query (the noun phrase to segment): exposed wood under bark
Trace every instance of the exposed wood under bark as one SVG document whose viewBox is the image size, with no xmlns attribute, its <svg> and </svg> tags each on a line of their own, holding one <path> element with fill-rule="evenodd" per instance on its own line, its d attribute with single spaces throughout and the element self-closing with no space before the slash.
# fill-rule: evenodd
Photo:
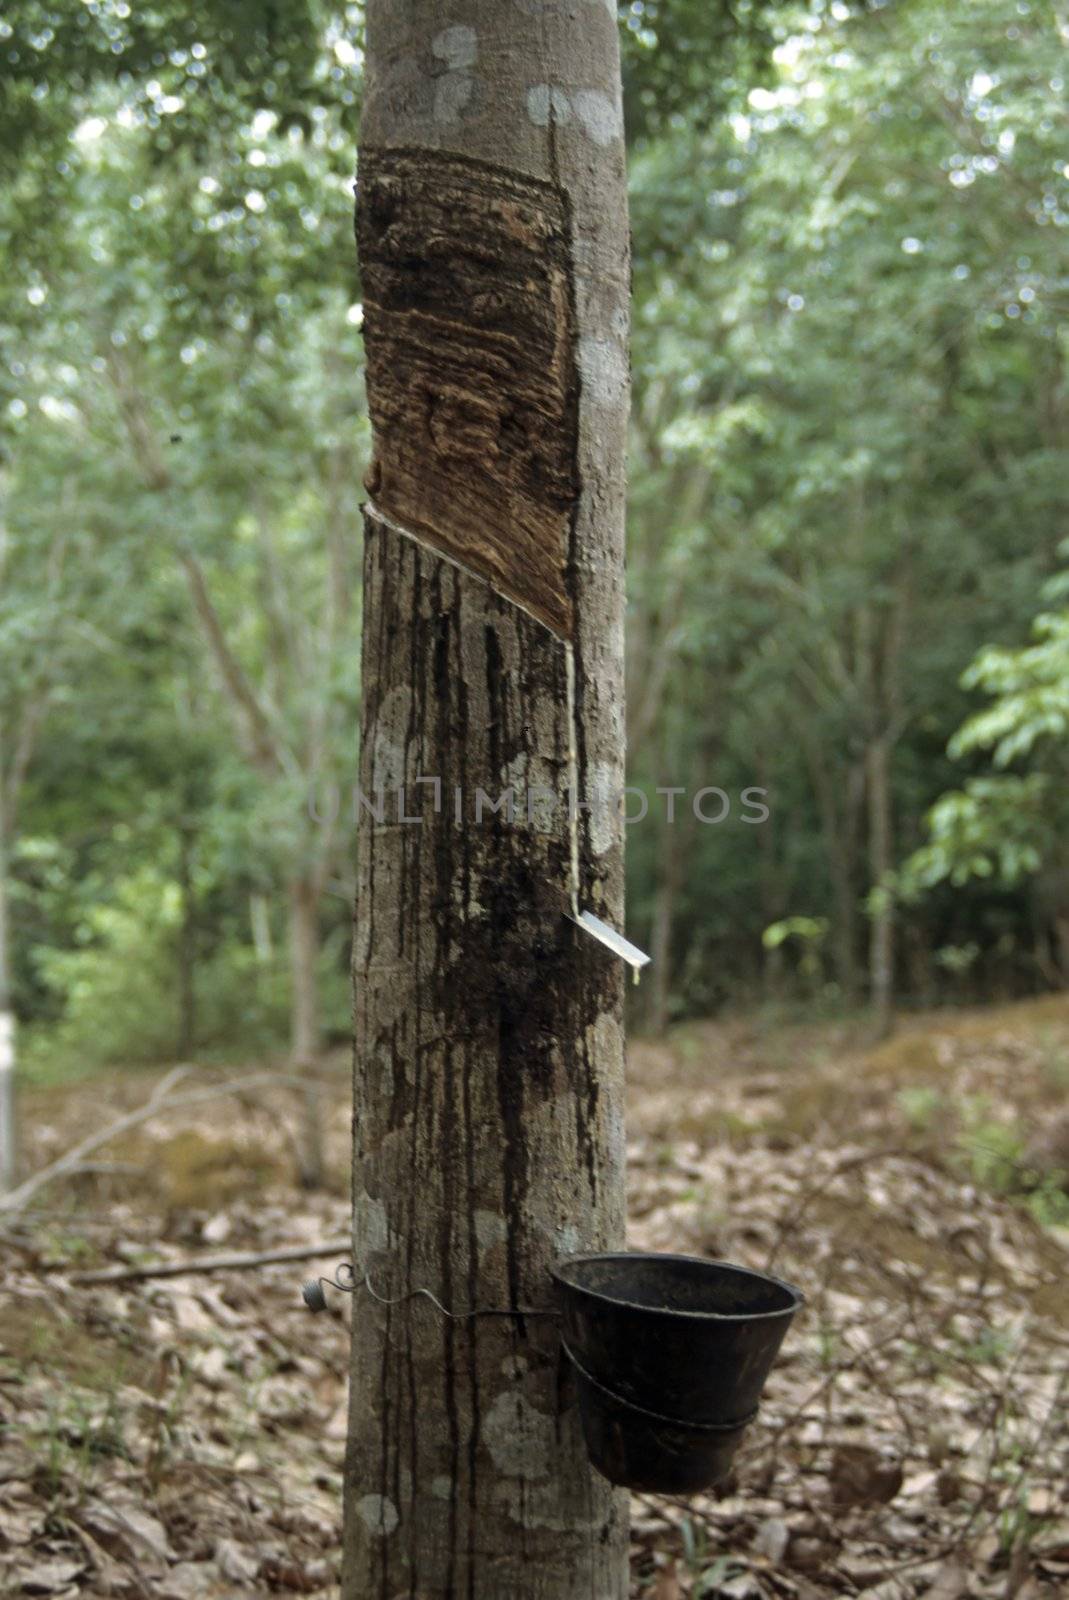
<svg viewBox="0 0 1069 1600">
<path fill-rule="evenodd" d="M 578 390 L 568 254 L 569 222 L 564 192 L 559 187 L 458 156 L 429 151 L 385 150 L 363 146 L 360 158 L 359 250 L 363 277 L 369 400 L 377 447 L 366 484 L 378 507 L 562 633 L 570 633 L 572 605 L 565 584 L 571 513 L 577 497 L 576 432 Z"/>
</svg>

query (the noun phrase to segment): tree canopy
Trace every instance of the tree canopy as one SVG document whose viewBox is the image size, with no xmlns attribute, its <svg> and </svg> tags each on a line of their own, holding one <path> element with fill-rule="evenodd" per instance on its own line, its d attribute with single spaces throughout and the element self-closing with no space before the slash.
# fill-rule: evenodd
<svg viewBox="0 0 1069 1600">
<path fill-rule="evenodd" d="M 632 936 L 658 944 L 662 977 L 649 1002 L 669 1016 L 762 994 L 864 996 L 874 928 L 892 936 L 898 988 L 920 1000 L 965 980 L 1023 989 L 1065 979 L 1055 931 L 1067 915 L 1050 810 L 1064 744 L 1065 344 L 1067 173 L 1056 104 L 1064 89 L 1064 37 L 1047 0 L 784 5 L 638 0 L 620 7 L 632 176 L 635 382 L 629 529 L 630 778 L 653 802 L 629 833 Z M 192 965 L 198 1037 L 220 1047 L 285 1026 L 284 906 L 295 883 L 313 883 L 320 909 L 325 1027 L 343 1026 L 357 696 L 358 508 L 368 448 L 351 200 L 362 63 L 362 8 L 309 1 L 49 5 L 20 0 L 0 20 L 3 273 L 0 287 L 0 760 L 17 1008 L 43 1061 L 77 1048 L 137 1059 L 176 1047 L 175 972 Z M 666 813 L 656 787 L 721 788 L 731 801 L 723 822 Z M 751 827 L 740 796 L 767 790 L 768 822 Z"/>
</svg>

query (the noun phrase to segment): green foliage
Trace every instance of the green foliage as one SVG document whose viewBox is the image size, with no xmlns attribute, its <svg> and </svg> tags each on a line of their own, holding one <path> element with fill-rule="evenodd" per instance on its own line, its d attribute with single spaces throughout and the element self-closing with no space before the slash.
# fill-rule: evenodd
<svg viewBox="0 0 1069 1600">
<path fill-rule="evenodd" d="M 776 949 L 792 936 L 802 940 L 804 944 L 818 944 L 826 937 L 828 929 L 827 919 L 795 916 L 770 925 L 763 931 L 762 940 L 767 949 Z"/>
<path fill-rule="evenodd" d="M 314 105 L 347 110 L 355 105 L 357 79 L 342 67 L 355 61 L 362 30 L 362 4 L 327 6 L 316 0 L 214 0 L 134 6 L 118 0 L 71 6 L 40 0 L 16 0 L 0 24 L 0 43 L 4 44 L 6 93 L 0 105 L 0 152 L 11 165 L 31 146 L 60 147 L 79 108 L 114 89 L 132 96 L 153 152 L 161 158 L 179 147 L 201 148 L 243 122 L 259 107 L 271 107 L 285 129 L 310 130 Z"/>
<path fill-rule="evenodd" d="M 904 893 L 911 896 L 945 880 L 960 887 L 972 878 L 994 877 L 1010 887 L 1043 870 L 1060 871 L 1064 866 L 1066 829 L 1069 818 L 1063 781 L 1069 762 L 1069 610 L 1040 613 L 1031 626 L 1036 643 L 1022 648 L 988 646 L 980 650 L 961 678 L 964 688 L 986 692 L 991 704 L 968 717 L 949 742 L 949 754 L 958 759 L 986 755 L 997 770 L 1014 764 L 1030 769 L 1018 774 L 995 774 L 966 780 L 963 788 L 943 794 L 927 815 L 928 841 L 907 861 L 900 880 Z M 1069 587 L 1069 573 L 1060 572 L 1043 587 L 1047 601 L 1064 598 Z"/>
<path fill-rule="evenodd" d="M 178 885 L 147 866 L 110 887 L 108 900 L 94 901 L 76 930 L 73 948 L 38 948 L 41 977 L 54 1000 L 59 1022 L 29 1035 L 26 1068 L 31 1079 L 41 1082 L 70 1078 L 107 1063 L 142 1065 L 174 1059 L 180 1027 L 175 994 L 176 949 L 181 912 Z M 266 963 L 246 943 L 231 937 L 218 942 L 199 962 L 197 972 L 198 1054 L 203 1057 L 234 1050 L 275 1053 L 285 1048 L 291 1001 L 290 976 L 284 953 Z M 327 1029 L 346 1030 L 349 1010 L 348 981 L 335 934 L 321 954 L 319 982 Z"/>
<path fill-rule="evenodd" d="M 1016 884 L 1042 865 L 1043 854 L 1039 841 L 1046 830 L 1049 816 L 1050 786 L 1044 774 L 1033 774 L 1028 777 L 996 777 L 968 779 L 962 790 L 945 793 L 927 815 L 929 841 L 908 860 L 899 880 L 904 895 L 910 896 L 945 880 L 959 887 L 970 879 L 996 876 L 1009 885 Z"/>
<path fill-rule="evenodd" d="M 285 926 L 276 908 L 270 952 L 253 951 L 249 896 L 280 902 L 295 877 L 330 881 L 345 843 L 308 816 L 309 787 L 351 781 L 358 702 L 358 499 L 369 431 L 361 409 L 359 318 L 351 234 L 353 143 L 342 127 L 356 98 L 360 12 L 294 5 L 252 11 L 240 3 L 141 13 L 105 1 L 81 19 L 28 5 L 7 23 L 14 121 L 20 93 L 47 116 L 50 138 L 24 145 L 0 117 L 5 157 L 17 154 L 18 184 L 0 202 L 9 270 L 0 286 L 0 454 L 4 503 L 0 539 L 0 784 L 19 768 L 19 808 L 7 810 L 16 997 L 39 1071 L 100 1059 L 156 1059 L 176 1051 L 182 968 L 193 971 L 195 1048 L 277 1047 L 290 997 Z M 343 1018 L 345 902 L 322 899 L 326 1023 Z M 54 232 L 57 197 L 71 225 Z"/>
<path fill-rule="evenodd" d="M 767 66 L 774 40 L 772 20 L 788 8 L 782 0 L 619 0 L 625 116 L 629 136 L 635 140 L 667 135 L 692 117 L 708 121 L 720 115 L 743 83 L 751 83 Z"/>
<path fill-rule="evenodd" d="M 839 5 L 780 15 L 770 75 L 746 85 L 714 126 L 697 114 L 634 153 L 632 171 L 637 297 L 630 559 L 635 606 L 629 642 L 640 729 L 661 658 L 671 658 L 657 713 L 688 719 L 674 749 L 675 772 L 729 788 L 759 781 L 771 794 L 769 831 L 741 846 L 729 830 L 702 830 L 693 842 L 677 936 L 681 976 L 696 1006 L 752 986 L 764 929 L 800 914 L 827 918 L 837 980 L 849 993 L 862 953 L 864 918 L 892 915 L 894 888 L 911 895 L 946 881 L 961 893 L 910 907 L 908 920 L 935 949 L 978 942 L 977 983 L 996 961 L 1025 970 L 1035 911 L 1021 886 L 1064 820 L 1033 773 L 1012 784 L 969 777 L 938 809 L 931 846 L 897 885 L 892 869 L 918 845 L 923 815 L 955 782 L 945 746 L 969 707 L 962 675 L 982 643 L 1014 637 L 1061 537 L 1065 377 L 1058 308 L 1066 265 L 1064 183 L 1054 115 L 1060 52 L 1053 8 L 987 0 L 964 16 L 928 4 L 852 10 Z M 1047 613 L 1027 693 L 1006 736 L 1049 743 L 1061 713 L 1063 632 Z M 877 865 L 871 831 L 875 751 L 887 749 L 890 854 Z M 632 855 L 638 888 L 660 869 L 644 841 Z M 981 670 L 985 687 L 1009 669 L 998 649 Z M 637 765 L 663 770 L 664 757 L 639 743 Z M 764 982 L 780 980 L 765 940 Z"/>
<path fill-rule="evenodd" d="M 63 1020 L 55 1036 L 55 1046 L 78 1065 L 112 1060 L 156 1061 L 173 1053 L 176 1029 L 173 1007 L 166 999 L 173 980 L 172 944 L 179 911 L 177 889 L 147 868 L 119 885 L 113 904 L 96 904 L 78 931 L 82 947 L 40 951 L 41 973 L 48 988 L 62 1000 Z"/>
<path fill-rule="evenodd" d="M 999 1193 L 1011 1193 L 1017 1187 L 1022 1148 L 1019 1131 L 1002 1123 L 984 1118 L 980 1109 L 966 1107 L 966 1124 L 958 1142 L 962 1153 L 976 1182 Z"/>
<path fill-rule="evenodd" d="M 944 1107 L 944 1097 L 940 1090 L 930 1085 L 906 1086 L 895 1095 L 897 1103 L 911 1125 L 915 1130 L 923 1132 L 931 1128 Z"/>
<path fill-rule="evenodd" d="M 855 993 L 869 918 L 898 914 L 917 992 L 1050 981 L 1036 954 L 1069 906 L 1064 790 L 1069 576 L 1053 577 L 1064 532 L 1066 197 L 1058 97 L 1064 47 L 1049 0 L 982 0 L 969 8 L 760 0 L 631 0 L 620 6 L 634 234 L 634 394 L 629 521 L 631 781 L 767 790 L 768 823 L 638 827 L 629 832 L 630 927 L 644 941 L 669 895 L 673 1014 L 790 994 Z M 0 111 L 0 501 L 0 774 L 8 785 L 26 735 L 18 804 L 7 824 L 17 1007 L 39 1054 L 136 1058 L 174 1050 L 179 965 L 192 954 L 202 1047 L 276 1040 L 286 1000 L 284 897 L 302 873 L 340 891 L 322 895 L 326 1020 L 344 1020 L 347 840 L 309 817 L 308 794 L 353 783 L 358 702 L 359 501 L 369 442 L 361 385 L 360 292 L 350 232 L 363 7 L 309 0 L 62 4 L 19 0 L 0 22 L 6 69 Z M 261 720 L 254 728 L 212 651 L 192 597 L 194 568 Z M 871 811 L 878 753 L 887 752 L 890 859 L 877 862 Z M 266 930 L 253 933 L 250 903 L 267 906 Z"/>
<path fill-rule="evenodd" d="M 797 967 L 799 975 L 808 985 L 821 985 L 825 976 L 824 953 L 829 927 L 828 919 L 803 916 L 793 916 L 769 925 L 762 933 L 762 942 L 765 950 L 776 950 L 793 940 L 797 951 Z"/>
</svg>

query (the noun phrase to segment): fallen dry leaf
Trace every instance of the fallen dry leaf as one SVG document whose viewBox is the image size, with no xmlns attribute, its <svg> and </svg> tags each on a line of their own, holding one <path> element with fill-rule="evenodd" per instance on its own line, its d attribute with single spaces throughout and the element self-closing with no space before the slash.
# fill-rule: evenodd
<svg viewBox="0 0 1069 1600">
<path fill-rule="evenodd" d="M 682 1600 L 683 1591 L 681 1587 L 677 1573 L 677 1563 L 672 1559 L 657 1575 L 653 1592 L 653 1600 Z"/>
<path fill-rule="evenodd" d="M 902 1462 L 895 1460 L 888 1460 L 873 1447 L 861 1444 L 839 1444 L 834 1451 L 829 1474 L 832 1503 L 840 1508 L 890 1503 L 902 1488 L 904 1477 Z"/>
</svg>

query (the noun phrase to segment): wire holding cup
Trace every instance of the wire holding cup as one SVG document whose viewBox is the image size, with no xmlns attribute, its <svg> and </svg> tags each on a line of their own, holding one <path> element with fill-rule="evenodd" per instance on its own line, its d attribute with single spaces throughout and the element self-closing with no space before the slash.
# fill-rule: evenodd
<svg viewBox="0 0 1069 1600">
<path fill-rule="evenodd" d="M 367 1271 L 359 1281 L 351 1262 L 342 1262 L 336 1270 L 337 1277 L 324 1276 L 308 1280 L 302 1286 L 302 1298 L 307 1308 L 315 1314 L 327 1309 L 326 1286 L 333 1287 L 343 1293 L 352 1294 L 363 1287 L 375 1301 L 386 1306 L 394 1306 L 420 1296 L 429 1300 L 442 1315 L 452 1320 L 465 1320 L 480 1316 L 546 1317 L 557 1318 L 560 1314 L 556 1309 L 520 1307 L 478 1308 L 465 1311 L 453 1311 L 443 1305 L 430 1289 L 421 1286 L 394 1297 L 383 1296 L 374 1288 Z"/>
</svg>

